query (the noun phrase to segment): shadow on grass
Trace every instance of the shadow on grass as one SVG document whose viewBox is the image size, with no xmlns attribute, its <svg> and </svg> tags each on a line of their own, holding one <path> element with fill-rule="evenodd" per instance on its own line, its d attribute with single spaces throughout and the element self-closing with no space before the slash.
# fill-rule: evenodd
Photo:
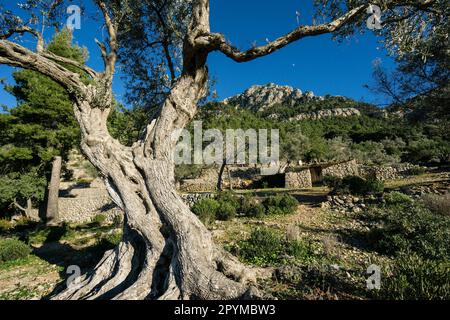
<svg viewBox="0 0 450 320">
<path fill-rule="evenodd" d="M 112 249 L 112 247 L 100 241 L 94 245 L 89 247 L 79 249 L 67 244 L 63 244 L 58 242 L 44 243 L 41 247 L 33 249 L 32 253 L 41 259 L 63 268 L 59 273 L 62 280 L 54 289 L 51 293 L 41 299 L 45 300 L 51 299 L 50 297 L 66 288 L 66 279 L 73 274 L 67 274 L 67 268 L 70 266 L 78 266 L 83 274 L 88 271 L 93 269 L 100 261 L 106 251 Z"/>
<path fill-rule="evenodd" d="M 314 264 L 310 265 L 286 265 L 275 270 L 274 277 L 275 282 L 287 286 L 288 290 L 282 290 L 278 292 L 271 291 L 277 298 L 285 300 L 295 300 L 299 299 L 314 300 L 323 299 L 328 300 L 367 299 L 367 293 L 364 287 L 365 282 L 364 280 L 365 274 L 363 270 L 351 270 L 343 268 L 336 269 L 330 266 L 319 264 Z M 348 276 L 349 272 L 352 274 L 351 278 Z"/>
<path fill-rule="evenodd" d="M 309 205 L 313 207 L 320 207 L 321 203 L 326 201 L 328 193 L 324 192 L 308 192 L 303 190 L 302 192 L 296 191 L 292 191 L 287 192 L 286 190 L 253 190 L 250 194 L 257 197 L 262 198 L 284 194 L 288 194 L 292 196 L 301 204 L 305 205 Z"/>
<path fill-rule="evenodd" d="M 368 238 L 368 233 L 364 231 L 356 230 L 348 228 L 344 228 L 346 229 L 341 229 L 336 231 L 340 238 L 340 241 L 347 244 L 351 246 L 367 252 L 373 252 L 374 250 L 373 246 L 370 242 Z"/>
<path fill-rule="evenodd" d="M 311 233 L 327 235 L 333 235 L 337 237 L 340 242 L 367 252 L 373 252 L 374 250 L 372 243 L 369 240 L 368 233 L 364 231 L 355 230 L 350 228 L 345 228 L 331 231 L 327 229 L 323 228 L 317 228 L 305 226 L 302 225 L 301 228 L 302 231 L 306 231 Z"/>
<path fill-rule="evenodd" d="M 327 196 L 322 194 L 292 194 L 297 200 L 300 204 L 305 204 L 309 205 L 313 207 L 320 207 L 320 204 L 326 201 L 327 200 Z"/>
</svg>

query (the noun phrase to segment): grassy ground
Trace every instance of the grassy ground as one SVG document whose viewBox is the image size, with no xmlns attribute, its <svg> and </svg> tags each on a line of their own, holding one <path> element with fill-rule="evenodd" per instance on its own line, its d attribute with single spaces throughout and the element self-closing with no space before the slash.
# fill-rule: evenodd
<svg viewBox="0 0 450 320">
<path fill-rule="evenodd" d="M 295 214 L 284 216 L 270 216 L 259 219 L 241 218 L 230 221 L 217 223 L 212 228 L 216 241 L 229 248 L 237 247 L 243 240 L 248 239 L 254 230 L 260 228 L 267 228 L 275 231 L 287 239 L 297 240 L 304 244 L 307 249 L 307 256 L 294 259 L 288 259 L 280 266 L 274 266 L 280 269 L 280 275 L 261 284 L 262 288 L 277 298 L 286 299 L 369 299 L 374 297 L 374 292 L 367 289 L 367 268 L 373 264 L 382 266 L 386 269 L 395 262 L 392 257 L 381 254 L 374 250 L 368 237 L 370 229 L 362 214 L 349 212 L 339 212 L 321 207 L 321 203 L 326 200 L 329 189 L 321 187 L 307 190 L 288 190 L 282 189 L 245 191 L 261 196 L 287 192 L 296 197 L 300 204 Z M 447 173 L 429 173 L 398 180 L 386 182 L 386 192 L 414 186 L 431 185 L 446 189 L 450 180 Z"/>
<path fill-rule="evenodd" d="M 437 184 L 444 183 L 449 181 L 449 172 L 430 172 L 432 173 L 427 173 L 419 175 L 406 177 L 402 179 L 386 181 L 385 186 L 387 190 L 393 190 L 398 189 L 404 187 L 408 187 L 424 185 L 433 184 Z"/>
<path fill-rule="evenodd" d="M 329 210 L 301 204 L 294 215 L 266 217 L 262 219 L 241 218 L 231 221 L 217 223 L 212 227 L 215 240 L 226 247 L 231 247 L 248 238 L 252 230 L 259 228 L 267 228 L 276 231 L 288 239 L 298 241 L 305 245 L 307 251 L 304 257 L 292 261 L 286 260 L 286 265 L 294 265 L 297 270 L 304 269 L 303 276 L 312 278 L 306 281 L 274 278 L 262 284 L 263 288 L 274 296 L 283 299 L 366 299 L 370 293 L 366 291 L 366 270 L 372 264 L 386 264 L 389 259 L 369 250 L 363 235 L 364 227 L 354 215 L 338 213 Z M 278 267 L 283 271 L 284 265 Z"/>
<path fill-rule="evenodd" d="M 41 226 L 21 226 L 18 231 L 2 235 L 1 238 L 18 238 L 30 245 L 33 252 L 27 257 L 13 261 L 0 263 L 0 300 L 21 300 L 40 299 L 51 293 L 57 284 L 67 277 L 65 271 L 69 265 L 78 265 L 83 271 L 93 267 L 99 260 L 105 251 L 113 247 L 120 237 L 121 230 L 115 225 L 86 224 L 49 228 Z"/>
<path fill-rule="evenodd" d="M 269 266 L 276 270 L 274 277 L 258 284 L 263 290 L 280 299 L 370 299 L 373 293 L 366 289 L 367 268 L 372 264 L 387 265 L 391 262 L 390 258 L 370 249 L 366 235 L 369 229 L 357 213 L 340 213 L 321 207 L 321 203 L 326 200 L 328 188 L 313 188 L 308 190 L 267 189 L 246 191 L 242 193 L 253 193 L 257 196 L 262 197 L 276 193 L 283 193 L 287 192 L 296 197 L 300 204 L 294 214 L 288 215 L 265 216 L 261 218 L 237 218 L 230 221 L 217 221 L 210 226 L 215 241 L 231 251 L 248 238 L 255 229 L 271 230 L 290 243 L 296 242 L 299 253 L 295 258 L 288 256 L 284 257 L 277 263 Z M 66 277 L 65 270 L 69 265 L 79 265 L 82 271 L 93 267 L 99 260 L 105 251 L 113 247 L 120 239 L 120 224 L 91 223 L 89 224 L 47 228 L 37 225 L 22 226 L 14 231 L 0 235 L 0 238 L 17 238 L 29 244 L 32 248 L 32 253 L 28 257 L 18 260 L 0 263 L 0 299 L 40 299 L 47 296 Z M 407 186 L 443 182 L 442 175 L 432 173 L 401 180 L 387 182 L 386 187 L 391 190 Z"/>
</svg>

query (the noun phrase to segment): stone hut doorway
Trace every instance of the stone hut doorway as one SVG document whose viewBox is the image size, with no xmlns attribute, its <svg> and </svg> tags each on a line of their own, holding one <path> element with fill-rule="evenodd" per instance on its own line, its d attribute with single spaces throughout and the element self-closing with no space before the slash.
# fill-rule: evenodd
<svg viewBox="0 0 450 320">
<path fill-rule="evenodd" d="M 285 188 L 286 183 L 286 179 L 285 174 L 276 174 L 274 175 L 267 176 L 263 176 L 258 180 L 254 181 L 249 185 L 247 189 L 255 189 L 276 188 Z"/>
<path fill-rule="evenodd" d="M 312 167 L 310 168 L 311 180 L 313 186 L 316 185 L 322 184 L 323 180 L 322 167 Z"/>
</svg>

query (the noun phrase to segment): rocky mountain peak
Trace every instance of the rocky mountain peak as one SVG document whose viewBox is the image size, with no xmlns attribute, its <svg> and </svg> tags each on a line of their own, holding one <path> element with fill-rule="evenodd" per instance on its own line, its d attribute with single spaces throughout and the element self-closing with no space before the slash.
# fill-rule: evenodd
<svg viewBox="0 0 450 320">
<path fill-rule="evenodd" d="M 304 93 L 300 90 L 289 86 L 284 86 L 271 83 L 264 85 L 254 85 L 241 94 L 225 99 L 223 103 L 245 108 L 249 108 L 255 111 L 261 111 L 274 105 L 279 104 L 290 106 L 294 105 L 302 100 L 306 98 L 313 98 L 314 94 L 311 92 Z"/>
</svg>

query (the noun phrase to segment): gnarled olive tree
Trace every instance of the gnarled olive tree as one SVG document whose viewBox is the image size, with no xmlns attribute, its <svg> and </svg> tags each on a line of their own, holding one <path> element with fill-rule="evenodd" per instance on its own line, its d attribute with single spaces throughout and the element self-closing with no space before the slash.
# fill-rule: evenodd
<svg viewBox="0 0 450 320">
<path fill-rule="evenodd" d="M 140 1 L 132 5 L 127 1 L 94 0 L 102 13 L 108 36 L 106 43 L 99 42 L 105 67 L 102 73 L 66 58 L 47 52 L 42 35 L 19 19 L 8 16 L 9 12 L 2 12 L 3 17 L 0 21 L 0 64 L 34 70 L 48 76 L 66 88 L 73 100 L 73 109 L 81 130 L 81 148 L 84 154 L 101 173 L 111 197 L 124 212 L 125 218 L 123 239 L 115 249 L 107 252 L 95 268 L 83 276 L 80 285 L 68 288 L 55 296 L 54 299 L 231 299 L 249 296 L 257 292 L 249 289 L 249 284 L 263 272 L 246 267 L 214 243 L 210 233 L 182 200 L 175 189 L 173 153 L 177 140 L 173 133 L 191 121 L 196 113 L 198 101 L 207 93 L 208 70 L 206 64 L 209 52 L 218 51 L 237 62 L 244 62 L 268 55 L 291 43 L 306 37 L 336 32 L 357 19 L 366 17 L 366 5 L 364 1 L 350 1 L 347 10 L 327 23 L 301 27 L 267 44 L 242 51 L 230 45 L 222 34 L 210 32 L 209 0 L 192 0 Z M 112 82 L 119 53 L 121 29 L 127 16 L 137 12 L 142 16 L 148 16 L 147 22 L 151 24 L 154 32 L 160 35 L 149 47 L 160 45 L 165 54 L 170 77 L 169 90 L 156 117 L 150 121 L 141 139 L 130 146 L 124 146 L 110 136 L 107 129 L 107 119 L 113 107 Z M 30 33 L 38 39 L 37 51 L 32 51 L 9 39 L 16 33 Z M 165 20 L 173 8 L 182 7 L 186 23 L 177 30 L 170 27 L 176 20 Z M 182 40 L 180 49 L 182 68 L 177 72 L 171 59 L 170 47 L 177 38 Z M 78 73 L 72 72 L 68 65 L 83 70 L 89 77 L 90 81 L 83 81 Z M 52 10 L 61 5 L 62 1 L 55 1 L 48 7 Z"/>
</svg>

